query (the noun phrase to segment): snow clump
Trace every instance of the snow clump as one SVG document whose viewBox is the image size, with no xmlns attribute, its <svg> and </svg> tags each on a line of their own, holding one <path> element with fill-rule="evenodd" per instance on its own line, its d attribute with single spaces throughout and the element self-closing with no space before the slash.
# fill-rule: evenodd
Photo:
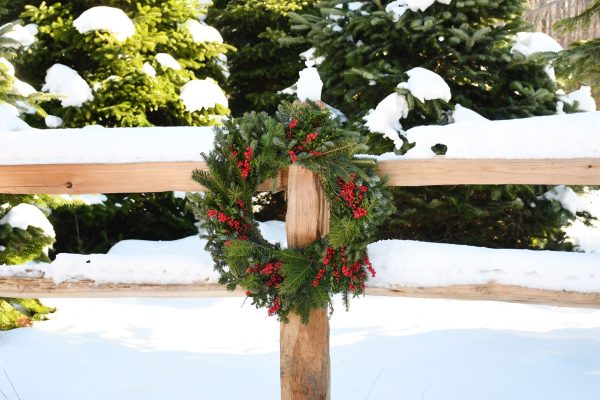
<svg viewBox="0 0 600 400">
<path fill-rule="evenodd" d="M 94 99 L 91 89 L 83 78 L 76 71 L 69 67 L 62 64 L 55 64 L 47 70 L 44 86 L 42 88 L 43 91 L 60 94 L 65 96 L 61 101 L 62 107 L 81 107 L 83 103 Z"/>
<path fill-rule="evenodd" d="M 559 93 L 559 101 L 557 105 L 558 113 L 562 113 L 563 104 L 561 103 L 566 103 L 573 106 L 576 102 L 576 111 L 588 112 L 592 112 L 596 111 L 596 104 L 591 92 L 591 86 L 582 85 L 579 89 L 571 92 L 566 95 Z"/>
<path fill-rule="evenodd" d="M 392 15 L 394 22 L 397 22 L 404 13 L 409 9 L 414 12 L 419 11 L 424 11 L 436 2 L 436 0 L 397 0 L 388 4 L 385 9 L 386 12 Z M 437 0 L 437 2 L 447 5 L 453 0 Z"/>
<path fill-rule="evenodd" d="M 362 118 L 366 121 L 365 125 L 372 133 L 380 133 L 394 142 L 395 146 L 399 149 L 403 143 L 399 136 L 399 132 L 403 132 L 399 119 L 408 117 L 409 107 L 405 96 L 397 93 L 392 93 L 385 98 L 378 104 L 374 110 L 372 109 Z"/>
<path fill-rule="evenodd" d="M 201 22 L 191 19 L 185 22 L 185 26 L 191 35 L 193 40 L 195 43 L 210 42 L 214 42 L 223 43 L 223 39 L 218 30 L 213 27 Z"/>
<path fill-rule="evenodd" d="M 446 102 L 450 101 L 451 97 L 451 93 L 450 88 L 441 76 L 434 72 L 421 67 L 417 67 L 405 72 L 409 77 L 408 81 L 400 83 L 397 87 L 408 89 L 414 97 L 418 99 L 423 103 L 427 100 L 441 99 Z"/>
<path fill-rule="evenodd" d="M 26 48 L 30 46 L 35 42 L 38 31 L 37 29 L 37 25 L 33 24 L 29 24 L 25 26 L 26 27 L 17 24 L 9 31 L 0 37 L 8 39 L 15 41 L 17 43 L 9 43 L 5 46 L 13 48 L 25 47 Z M 5 23 L 0 29 L 7 25 Z"/>
<path fill-rule="evenodd" d="M 218 103 L 228 108 L 228 102 L 224 93 L 218 84 L 212 78 L 208 78 L 201 80 L 193 80 L 186 83 L 180 90 L 180 97 L 184 104 L 187 111 L 191 112 L 198 111 L 202 109 L 207 109 L 214 108 Z"/>
<path fill-rule="evenodd" d="M 156 61 L 162 66 L 166 68 L 170 68 L 176 70 L 181 70 L 181 66 L 178 61 L 169 54 L 165 53 L 157 53 L 155 56 Z"/>
<path fill-rule="evenodd" d="M 544 33 L 540 32 L 518 32 L 515 37 L 515 43 L 510 50 L 511 54 L 520 53 L 526 57 L 527 57 L 536 53 L 545 52 L 558 52 L 563 50 L 563 48 L 556 40 Z"/>
<path fill-rule="evenodd" d="M 575 192 L 570 188 L 564 185 L 560 185 L 553 188 L 538 198 L 541 199 L 545 199 L 551 201 L 558 201 L 562 206 L 565 209 L 574 215 L 578 212 L 586 211 L 586 208 L 583 203 Z"/>
<path fill-rule="evenodd" d="M 2 57 L 0 57 L 0 64 L 4 65 L 5 66 L 7 70 L 7 74 L 12 77 L 14 77 L 15 71 L 14 67 L 6 58 Z"/>
<path fill-rule="evenodd" d="M 62 118 L 52 115 L 48 115 L 45 119 L 45 123 L 48 128 L 57 128 L 61 126 L 62 126 L 63 122 L 64 122 Z"/>
<path fill-rule="evenodd" d="M 135 34 L 135 27 L 131 19 L 120 9 L 112 7 L 102 6 L 97 6 L 84 11 L 78 18 L 73 21 L 73 26 L 82 34 L 93 31 L 109 31 L 120 42 L 124 41 Z"/>
<path fill-rule="evenodd" d="M 146 62 L 145 62 L 142 67 L 141 72 L 153 78 L 157 77 L 156 76 L 156 71 L 153 66 Z"/>
<path fill-rule="evenodd" d="M 35 206 L 25 203 L 21 203 L 10 210 L 0 221 L 0 225 L 8 224 L 14 228 L 25 230 L 30 226 L 39 228 L 49 237 L 55 237 L 55 233 L 51 224 L 42 211 Z"/>
<path fill-rule="evenodd" d="M 321 97 L 321 93 L 323 85 L 318 72 L 316 68 L 312 67 L 307 67 L 299 72 L 299 79 L 297 82 L 297 95 L 299 100 L 302 101 L 312 100 L 313 101 L 320 101 Z"/>
</svg>

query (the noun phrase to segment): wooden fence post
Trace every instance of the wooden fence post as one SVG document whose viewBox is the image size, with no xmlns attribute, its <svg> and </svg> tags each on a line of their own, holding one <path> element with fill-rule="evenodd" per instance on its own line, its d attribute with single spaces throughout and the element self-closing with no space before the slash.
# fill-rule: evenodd
<svg viewBox="0 0 600 400">
<path fill-rule="evenodd" d="M 304 325 L 297 314 L 290 314 L 288 323 L 280 323 L 280 356 L 281 400 L 330 400 L 331 380 L 329 350 L 329 325 L 327 309 L 311 311 L 309 323 Z M 317 176 L 305 168 L 292 164 L 289 168 L 288 185 L 288 201 L 286 221 L 286 231 L 289 248 L 305 246 L 326 235 L 329 229 L 329 210 L 324 192 Z"/>
</svg>

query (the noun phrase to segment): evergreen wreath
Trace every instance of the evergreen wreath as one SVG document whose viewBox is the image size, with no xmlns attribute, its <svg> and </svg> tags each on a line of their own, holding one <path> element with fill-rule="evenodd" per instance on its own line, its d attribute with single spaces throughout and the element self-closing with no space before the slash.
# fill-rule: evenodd
<svg viewBox="0 0 600 400">
<path fill-rule="evenodd" d="M 341 293 L 347 308 L 350 297 L 364 293 L 366 275 L 375 276 L 375 271 L 368 258 L 367 247 L 374 237 L 378 226 L 394 210 L 390 195 L 384 187 L 384 182 L 375 173 L 376 160 L 354 157 L 367 150 L 366 139 L 356 132 L 345 129 L 331 115 L 329 111 L 312 102 L 281 104 L 274 118 L 264 113 L 247 113 L 243 117 L 225 121 L 222 127 L 216 129 L 214 150 L 204 157 L 208 165 L 208 171 L 195 170 L 192 178 L 206 189 L 204 195 L 191 196 L 192 208 L 200 222 L 207 243 L 206 248 L 211 253 L 222 284 L 233 291 L 239 284 L 256 307 L 266 307 L 269 315 L 276 315 L 285 321 L 289 312 L 297 312 L 306 323 L 311 309 L 331 307 L 331 295 Z M 278 177 L 278 171 L 295 162 L 317 174 L 327 196 L 330 208 L 330 231 L 327 236 L 304 248 L 284 249 L 278 244 L 271 244 L 262 237 L 252 211 L 252 202 L 258 183 Z"/>
</svg>

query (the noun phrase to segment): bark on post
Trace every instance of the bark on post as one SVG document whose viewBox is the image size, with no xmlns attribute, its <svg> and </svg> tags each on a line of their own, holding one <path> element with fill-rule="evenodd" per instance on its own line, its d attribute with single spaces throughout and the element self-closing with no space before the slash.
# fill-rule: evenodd
<svg viewBox="0 0 600 400">
<path fill-rule="evenodd" d="M 280 323 L 280 354 L 281 400 L 330 400 L 330 385 L 331 380 L 329 350 L 329 323 L 326 309 L 311 311 L 309 323 L 304 325 L 297 314 L 290 314 L 288 323 Z M 327 234 L 329 227 L 329 210 L 324 192 L 316 175 L 303 167 L 293 165 L 289 167 L 288 186 L 288 206 L 286 220 L 286 232 L 289 247 L 301 247 L 309 244 Z"/>
</svg>

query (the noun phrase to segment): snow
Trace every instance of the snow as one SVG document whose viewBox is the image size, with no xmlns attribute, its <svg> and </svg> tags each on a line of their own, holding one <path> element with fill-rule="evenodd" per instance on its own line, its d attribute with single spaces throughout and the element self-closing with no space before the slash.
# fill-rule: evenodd
<svg viewBox="0 0 600 400">
<path fill-rule="evenodd" d="M 59 163 L 60 164 L 81 163 L 118 163 L 164 161 L 203 161 L 200 152 L 208 153 L 213 147 L 214 133 L 211 127 L 159 127 L 137 128 L 103 128 L 99 126 L 92 126 L 81 129 L 50 129 L 42 130 L 32 129 L 0 105 L 0 116 L 7 115 L 8 119 L 0 118 L 0 128 L 8 122 L 8 127 L 4 126 L 0 131 L 0 141 L 2 148 L 0 155 L 0 165 Z"/>
<path fill-rule="evenodd" d="M 40 228 L 48 236 L 55 237 L 55 233 L 51 224 L 41 210 L 35 206 L 26 203 L 22 203 L 10 209 L 6 215 L 0 220 L 0 225 L 8 224 L 14 228 L 25 230 L 30 226 Z"/>
<path fill-rule="evenodd" d="M 17 132 L 31 129 L 27 123 L 22 120 L 18 117 L 19 112 L 14 106 L 7 104 L 0 104 L 0 132 Z M 0 157 L 1 159 L 4 155 L 8 156 L 8 152 L 4 151 L 0 153 Z M 6 141 L 0 140 L 4 150 Z M 4 138 L 7 134 L 0 133 L 0 138 Z"/>
<path fill-rule="evenodd" d="M 315 101 L 321 101 L 321 94 L 323 83 L 320 78 L 318 71 L 315 67 L 307 67 L 299 72 L 299 79 L 297 82 L 297 96 L 300 101 L 306 101 L 310 100 Z"/>
<path fill-rule="evenodd" d="M 494 283 L 555 291 L 600 292 L 600 254 L 481 248 L 470 246 L 400 240 L 386 240 L 371 244 L 368 248 L 369 257 L 377 272 L 376 277 L 367 281 L 367 287 L 388 288 L 398 286 L 421 287 L 435 287 L 453 285 Z M 213 269 L 213 263 L 209 253 L 203 250 L 206 243 L 197 236 L 178 240 L 160 242 L 128 240 L 117 243 L 107 254 L 80 255 L 76 254 L 59 254 L 52 264 L 40 263 L 30 263 L 23 266 L 1 266 L 0 276 L 44 276 L 58 283 L 74 279 L 91 279 L 97 282 L 140 283 L 190 283 L 197 282 L 218 283 L 218 275 Z M 272 242 L 280 241 L 285 246 L 285 224 L 278 221 L 271 221 L 260 225 L 266 238 Z"/>
<path fill-rule="evenodd" d="M 399 136 L 399 132 L 403 132 L 399 119 L 408 117 L 409 107 L 405 96 L 397 93 L 392 93 L 385 98 L 377 105 L 375 109 L 371 109 L 363 118 L 366 122 L 365 125 L 372 133 L 380 133 L 394 142 L 396 148 L 400 148 L 403 143 Z"/>
<path fill-rule="evenodd" d="M 61 126 L 62 126 L 63 122 L 64 122 L 62 118 L 52 115 L 48 115 L 45 119 L 45 123 L 48 128 L 57 128 Z"/>
<path fill-rule="evenodd" d="M 430 148 L 437 144 L 445 144 L 448 148 L 445 158 L 511 158 L 516 159 L 531 158 L 535 159 L 552 158 L 562 159 L 569 158 L 600 157 L 600 112 L 565 114 L 508 120 L 490 121 L 475 121 L 458 123 L 442 126 L 436 125 L 415 127 L 405 132 L 409 142 L 416 142 L 416 146 L 407 152 L 404 156 L 384 155 L 377 159 L 399 159 L 432 158 L 436 156 Z M 564 139 L 565 132 L 569 133 L 568 141 Z"/>
<path fill-rule="evenodd" d="M 197 43 L 210 42 L 214 42 L 223 43 L 223 39 L 218 30 L 213 27 L 206 24 L 197 20 L 190 19 L 185 22 L 185 26 L 190 33 L 194 42 Z"/>
<path fill-rule="evenodd" d="M 400 83 L 397 87 L 408 89 L 414 97 L 418 99 L 423 103 L 427 100 L 431 100 L 440 99 L 446 102 L 450 101 L 451 97 L 451 92 L 449 87 L 442 77 L 436 73 L 427 69 L 421 67 L 417 67 L 405 72 L 409 77 L 408 81 Z"/>
<path fill-rule="evenodd" d="M 522 54 L 526 57 L 542 52 L 558 52 L 563 50 L 563 48 L 556 40 L 544 33 L 540 32 L 518 32 L 515 37 L 515 42 L 511 49 L 511 53 L 513 54 L 517 52 Z"/>
<path fill-rule="evenodd" d="M 4 65 L 5 66 L 7 70 L 7 74 L 12 77 L 14 77 L 15 71 L 14 66 L 4 57 L 0 57 L 0 64 Z"/>
<path fill-rule="evenodd" d="M 239 299 L 217 299 L 43 299 L 44 303 L 59 308 L 49 321 L 35 323 L 33 328 L 3 332 L 0 341 L 0 369 L 0 388 L 10 400 L 17 400 L 12 385 L 21 399 L 63 400 L 68 399 L 102 400 L 107 399 L 150 400 L 179 399 L 279 399 L 279 323 L 248 303 L 241 308 Z M 600 311 L 479 301 L 471 302 L 446 300 L 367 297 L 352 301 L 350 312 L 344 312 L 339 300 L 331 320 L 332 399 L 424 399 L 469 400 L 493 399 L 596 400 L 600 395 Z"/>
<path fill-rule="evenodd" d="M 81 107 L 83 103 L 94 99 L 91 89 L 86 82 L 78 73 L 78 72 L 67 66 L 57 63 L 48 69 L 46 74 L 44 86 L 42 88 L 43 91 L 60 94 L 66 97 L 60 100 L 63 107 Z"/>
<path fill-rule="evenodd" d="M 547 200 L 552 201 L 557 201 L 561 204 L 563 208 L 567 210 L 574 215 L 578 212 L 586 211 L 586 209 L 582 202 L 579 198 L 577 194 L 571 188 L 564 185 L 559 185 L 554 187 L 542 195 L 541 197 Z"/>
<path fill-rule="evenodd" d="M 482 116 L 476 112 L 470 109 L 459 104 L 457 104 L 452 114 L 452 119 L 454 123 L 477 122 L 489 121 L 488 119 Z"/>
<path fill-rule="evenodd" d="M 419 11 L 424 11 L 436 2 L 436 0 L 397 0 L 388 4 L 385 8 L 385 12 L 392 14 L 394 22 L 397 22 L 404 13 L 409 9 L 414 12 Z M 453 0 L 437 0 L 437 2 L 447 5 Z"/>
<path fill-rule="evenodd" d="M 78 18 L 73 21 L 73 25 L 79 33 L 84 34 L 93 31 L 106 31 L 112 33 L 116 39 L 120 42 L 124 41 L 135 34 L 135 27 L 132 20 L 120 9 L 112 7 L 102 6 L 97 6 L 84 11 Z"/>
<path fill-rule="evenodd" d="M 214 108 L 218 103 L 228 108 L 228 102 L 224 93 L 216 81 L 210 78 L 207 78 L 202 80 L 193 80 L 186 83 L 180 90 L 180 97 L 184 104 L 187 111 L 192 112 L 204 109 L 209 109 Z"/>
<path fill-rule="evenodd" d="M 594 221 L 589 225 L 585 225 L 583 218 L 578 218 L 569 226 L 564 229 L 571 241 L 578 246 L 580 250 L 587 252 L 600 254 L 600 190 L 591 190 L 588 188 L 584 188 L 584 193 L 578 195 L 580 208 L 587 211 L 598 219 Z"/>
<path fill-rule="evenodd" d="M 141 72 L 153 78 L 157 77 L 156 76 L 156 71 L 153 66 L 146 62 L 145 62 L 142 67 Z"/>
<path fill-rule="evenodd" d="M 13 85 L 11 89 L 11 94 L 17 95 L 18 96 L 27 97 L 33 94 L 37 93 L 37 92 L 32 86 L 27 83 L 22 81 L 17 78 L 14 78 Z"/>
<path fill-rule="evenodd" d="M 325 59 L 323 56 L 315 57 L 314 53 L 316 49 L 312 47 L 307 50 L 299 54 L 301 58 L 305 60 L 305 65 L 308 67 L 312 67 L 320 65 Z"/>
<path fill-rule="evenodd" d="M 5 246 L 1 246 L 0 244 L 0 252 L 7 250 L 6 249 L 6 247 Z"/>
<path fill-rule="evenodd" d="M 63 197 L 62 198 L 70 202 L 75 202 L 82 203 L 86 205 L 95 205 L 104 204 L 105 201 L 107 201 L 107 197 L 102 194 L 90 194 L 74 195 L 64 194 L 59 196 Z"/>
<path fill-rule="evenodd" d="M 31 24 L 25 27 L 17 24 L 8 32 L 0 37 L 10 39 L 18 43 L 19 44 L 8 44 L 4 46 L 9 47 L 16 48 L 20 47 L 24 47 L 26 48 L 30 46 L 34 43 L 36 39 L 35 37 L 37 33 L 37 27 L 35 24 Z M 5 26 L 4 24 L 0 29 Z"/>
<path fill-rule="evenodd" d="M 572 105 L 576 104 L 576 111 L 588 112 L 592 112 L 596 111 L 596 104 L 591 92 L 591 86 L 582 85 L 579 89 L 571 92 L 566 95 L 558 95 L 559 101 Z M 562 111 L 562 106 L 560 108 Z"/>
<path fill-rule="evenodd" d="M 169 54 L 165 53 L 157 53 L 155 56 L 156 61 L 162 66 L 166 68 L 170 68 L 176 70 L 181 70 L 181 66 L 178 61 Z"/>
<path fill-rule="evenodd" d="M 368 280 L 368 287 L 391 287 L 395 285 L 414 287 L 437 287 L 453 285 L 482 284 L 493 282 L 499 284 L 557 291 L 600 292 L 600 254 L 574 253 L 567 252 L 480 248 L 471 246 L 396 240 L 378 241 L 369 246 L 369 257 L 377 272 L 377 277 Z"/>
</svg>

